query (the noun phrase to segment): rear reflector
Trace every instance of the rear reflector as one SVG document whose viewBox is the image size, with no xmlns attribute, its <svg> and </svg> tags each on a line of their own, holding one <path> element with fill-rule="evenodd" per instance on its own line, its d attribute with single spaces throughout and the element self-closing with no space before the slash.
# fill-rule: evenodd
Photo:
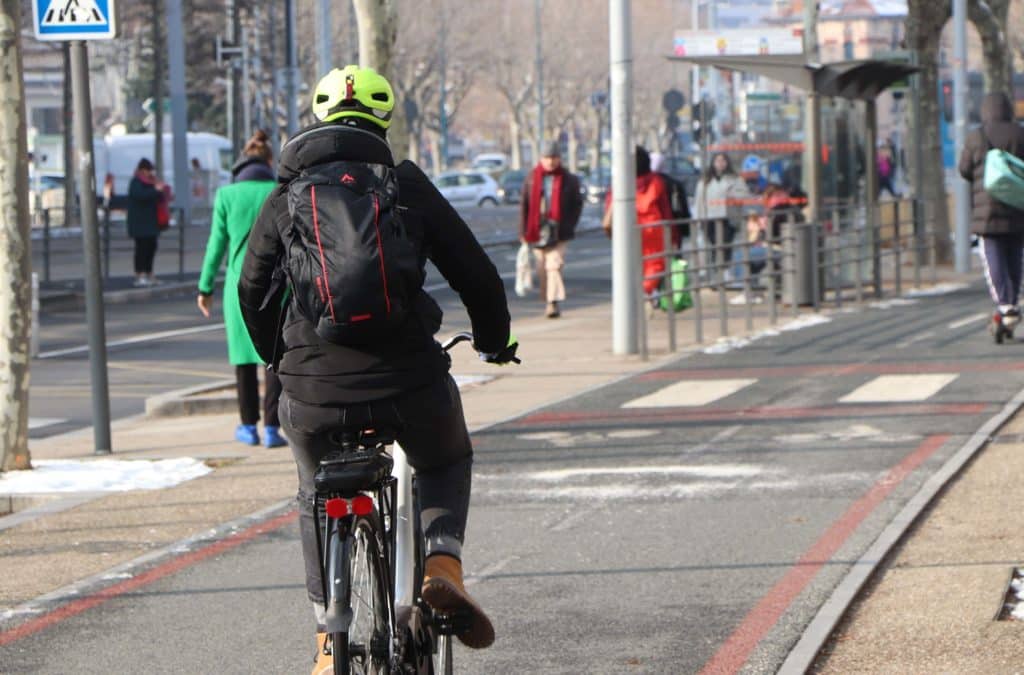
<svg viewBox="0 0 1024 675">
<path fill-rule="evenodd" d="M 365 495 L 359 495 L 352 499 L 351 504 L 352 513 L 358 516 L 366 516 L 373 512 L 373 499 Z"/>
<path fill-rule="evenodd" d="M 328 516 L 335 519 L 345 517 L 348 513 L 348 504 L 345 499 L 337 498 L 327 499 L 325 503 L 325 511 Z"/>
</svg>

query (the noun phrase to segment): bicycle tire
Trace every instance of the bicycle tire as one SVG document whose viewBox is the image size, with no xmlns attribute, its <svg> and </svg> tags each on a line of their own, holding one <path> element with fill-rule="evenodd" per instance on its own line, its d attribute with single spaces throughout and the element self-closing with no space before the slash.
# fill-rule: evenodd
<svg viewBox="0 0 1024 675">
<path fill-rule="evenodd" d="M 390 616 L 388 608 L 387 574 L 381 552 L 379 518 L 372 516 L 355 517 L 345 537 L 336 566 L 329 563 L 328 569 L 336 569 L 342 576 L 341 592 L 345 597 L 336 598 L 339 606 L 352 608 L 353 615 L 348 631 L 331 634 L 335 675 L 385 675 L 390 672 Z"/>
</svg>

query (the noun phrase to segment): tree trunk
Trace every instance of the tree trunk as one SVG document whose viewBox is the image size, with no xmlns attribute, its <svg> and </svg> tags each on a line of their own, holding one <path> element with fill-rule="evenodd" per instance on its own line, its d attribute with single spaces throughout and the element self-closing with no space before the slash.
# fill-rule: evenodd
<svg viewBox="0 0 1024 675">
<path fill-rule="evenodd" d="M 436 177 L 443 171 L 441 153 L 441 143 L 440 134 L 434 130 L 429 132 L 431 154 L 433 175 Z"/>
<path fill-rule="evenodd" d="M 397 36 L 397 9 L 395 0 L 353 0 L 359 31 L 359 66 L 372 68 L 387 78 L 393 77 L 390 71 L 393 51 Z"/>
<path fill-rule="evenodd" d="M 395 75 L 391 71 L 391 64 L 398 28 L 396 0 L 352 0 L 357 19 L 359 39 L 359 66 L 372 68 L 391 81 Z M 396 102 L 389 133 L 389 139 L 396 162 L 402 160 L 401 151 L 408 148 L 411 141 L 407 121 L 402 113 L 403 109 L 400 102 Z"/>
<path fill-rule="evenodd" d="M 30 229 L 28 203 L 28 155 L 19 28 L 21 24 L 19 0 L 0 0 L 0 262 L 0 389 L 0 471 L 31 468 L 28 441 L 29 344 L 31 291 Z"/>
<path fill-rule="evenodd" d="M 574 128 L 571 125 L 568 134 L 568 142 L 567 146 L 568 158 L 568 167 L 570 172 L 575 173 L 577 172 L 578 162 L 577 158 L 578 150 L 578 140 L 576 132 Z"/>
<path fill-rule="evenodd" d="M 984 79 L 986 92 L 1003 92 L 1012 97 L 1012 56 L 1006 37 L 1006 30 L 1008 22 L 1009 0 L 969 0 L 968 5 L 969 20 L 974 24 L 981 38 L 984 60 Z"/>
<path fill-rule="evenodd" d="M 165 52 L 165 46 L 162 34 L 160 21 L 153 21 L 152 26 L 153 54 L 153 74 L 152 93 L 154 104 L 154 156 L 153 161 L 156 175 L 158 180 L 163 180 L 163 102 L 163 59 Z M 152 6 L 153 16 L 158 17 L 163 16 L 162 0 L 152 0 Z"/>
<path fill-rule="evenodd" d="M 510 126 L 509 130 L 510 136 L 510 158 L 511 168 L 517 170 L 522 169 L 521 134 L 520 126 L 517 120 L 513 117 L 510 121 Z"/>
<path fill-rule="evenodd" d="M 948 0 L 937 7 L 934 0 L 908 0 L 908 13 L 906 25 L 908 47 L 916 52 L 921 72 L 920 105 L 921 119 L 912 121 L 912 137 L 920 144 L 922 160 L 922 183 L 920 197 L 925 203 L 926 212 L 933 217 L 932 227 L 935 234 L 937 256 L 940 261 L 949 262 L 952 252 L 940 131 L 938 97 L 938 51 L 942 28 L 950 16 L 951 8 Z"/>
</svg>

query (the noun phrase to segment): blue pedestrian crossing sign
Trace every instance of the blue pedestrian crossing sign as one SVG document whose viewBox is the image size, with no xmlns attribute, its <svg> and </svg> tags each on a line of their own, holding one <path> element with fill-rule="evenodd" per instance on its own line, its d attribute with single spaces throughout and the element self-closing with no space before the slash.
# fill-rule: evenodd
<svg viewBox="0 0 1024 675">
<path fill-rule="evenodd" d="M 109 39 L 115 37 L 115 15 L 114 0 L 33 0 L 33 15 L 36 39 L 41 40 L 66 41 Z"/>
</svg>

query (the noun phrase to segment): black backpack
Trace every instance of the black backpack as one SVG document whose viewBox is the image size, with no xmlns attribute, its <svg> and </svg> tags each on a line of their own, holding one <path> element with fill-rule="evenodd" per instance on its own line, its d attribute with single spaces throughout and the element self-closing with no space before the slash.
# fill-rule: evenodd
<svg viewBox="0 0 1024 675">
<path fill-rule="evenodd" d="M 285 236 L 284 270 L 292 290 L 293 305 L 299 314 L 314 325 L 316 333 L 326 341 L 345 346 L 360 346 L 393 337 L 411 310 L 419 264 L 416 250 L 397 215 L 398 183 L 394 169 L 388 166 L 355 161 L 337 161 L 314 166 L 305 170 L 288 184 L 288 204 L 291 221 Z"/>
</svg>

